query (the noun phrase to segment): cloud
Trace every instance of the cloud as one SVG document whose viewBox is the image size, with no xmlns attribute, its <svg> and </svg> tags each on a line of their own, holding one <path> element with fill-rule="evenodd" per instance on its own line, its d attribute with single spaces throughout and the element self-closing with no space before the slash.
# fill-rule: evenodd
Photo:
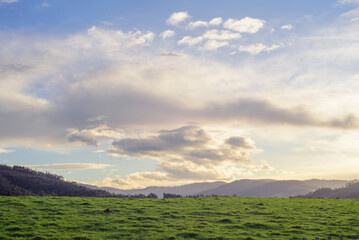
<svg viewBox="0 0 359 240">
<path fill-rule="evenodd" d="M 209 23 L 204 21 L 197 21 L 193 22 L 187 23 L 189 24 L 185 27 L 188 29 L 192 30 L 196 28 L 203 27 L 208 27 L 209 25 Z"/>
<path fill-rule="evenodd" d="M 205 43 L 205 45 L 200 49 L 208 51 L 218 50 L 217 49 L 225 46 L 227 46 L 230 44 L 226 41 L 209 40 Z"/>
<path fill-rule="evenodd" d="M 224 24 L 223 23 L 224 28 L 225 28 L 236 31 L 246 33 L 250 33 L 252 34 L 257 32 L 264 26 L 265 22 L 264 20 L 254 18 L 246 17 L 244 18 L 239 20 L 230 18 L 226 20 Z"/>
<path fill-rule="evenodd" d="M 95 26 L 88 29 L 88 36 L 93 40 L 108 47 L 116 47 L 122 43 L 126 43 L 128 47 L 137 46 L 137 45 L 144 46 L 149 46 L 156 36 L 153 32 L 149 31 L 138 31 L 125 33 L 119 30 L 118 31 L 114 30 L 107 30 L 99 28 Z M 73 40 L 81 40 L 76 38 Z M 90 45 L 86 47 L 91 47 Z M 85 47 L 87 46 L 82 46 Z"/>
<path fill-rule="evenodd" d="M 73 130 L 68 137 L 68 141 L 71 142 L 80 142 L 90 146 L 94 146 L 97 147 L 98 145 L 98 143 L 96 137 L 94 136 L 87 130 L 77 131 L 79 130 Z"/>
<path fill-rule="evenodd" d="M 160 35 L 162 38 L 163 39 L 169 38 L 174 36 L 175 35 L 175 31 L 169 30 L 165 30 L 167 31 L 163 31 Z"/>
<path fill-rule="evenodd" d="M 223 21 L 221 17 L 216 17 L 218 18 L 212 18 L 214 19 L 210 20 L 209 25 L 213 26 L 217 26 L 221 24 L 222 24 Z"/>
<path fill-rule="evenodd" d="M 220 30 L 214 29 L 213 30 L 209 30 L 207 31 L 203 34 L 203 38 L 207 39 L 216 40 L 232 40 L 241 38 L 241 34 L 240 33 L 236 33 L 226 30 L 218 31 Z"/>
<path fill-rule="evenodd" d="M 254 149 L 254 143 L 250 138 L 246 137 L 245 137 L 239 136 L 241 137 L 231 137 L 226 140 L 225 143 L 230 145 L 234 147 L 248 149 Z"/>
<path fill-rule="evenodd" d="M 356 9 L 352 9 L 340 15 L 340 18 L 344 19 L 348 19 L 352 22 L 354 22 L 358 20 L 359 16 L 359 8 L 354 8 Z"/>
<path fill-rule="evenodd" d="M 67 129 L 68 135 L 67 137 L 69 142 L 75 142 L 82 143 L 86 145 L 98 147 L 99 145 L 97 140 L 105 138 L 112 139 L 121 137 L 124 133 L 123 131 L 118 129 L 116 130 L 111 128 L 106 125 L 100 125 L 100 126 L 93 128 L 80 130 L 76 129 Z"/>
<path fill-rule="evenodd" d="M 253 44 L 245 46 L 243 46 L 241 45 L 238 50 L 241 52 L 247 52 L 253 55 L 259 54 L 259 53 L 264 51 L 269 52 L 273 51 L 279 48 L 284 47 L 284 45 L 282 44 L 276 45 L 278 44 L 274 44 L 271 46 L 267 46 L 261 43 L 256 43 L 258 44 Z"/>
<path fill-rule="evenodd" d="M 251 161 L 246 150 L 252 150 L 256 148 L 247 149 L 234 147 L 230 144 L 217 144 L 202 128 L 195 126 L 185 126 L 180 128 L 171 130 L 162 130 L 152 136 L 141 138 L 126 138 L 114 141 L 112 147 L 109 151 L 124 156 L 131 156 L 145 158 L 152 158 L 161 159 L 164 161 L 171 161 L 180 162 L 189 161 L 195 164 L 212 166 L 217 165 L 222 162 L 231 162 L 236 163 L 247 164 Z"/>
<path fill-rule="evenodd" d="M 188 12 L 176 12 L 172 14 L 166 21 L 167 24 L 169 25 L 173 25 L 175 26 L 184 21 L 188 19 L 189 17 L 190 19 L 190 14 L 189 16 Z"/>
<path fill-rule="evenodd" d="M 125 32 L 118 30 L 108 30 L 97 27 L 91 28 L 86 32 L 71 35 L 65 38 L 32 39 L 19 35 L 14 37 L 17 43 L 1 38 L 0 52 L 3 57 L 0 66 L 0 142 L 9 146 L 44 146 L 48 144 L 60 146 L 80 143 L 95 146 L 101 144 L 101 139 L 112 138 L 98 135 L 96 128 L 105 125 L 115 132 L 132 128 L 138 130 L 145 128 L 171 127 L 190 122 L 201 124 L 230 124 L 239 123 L 260 128 L 277 125 L 284 126 L 342 129 L 354 129 L 358 127 L 358 109 L 347 99 L 355 99 L 357 90 L 356 85 L 358 78 L 355 64 L 359 58 L 353 50 L 357 48 L 357 33 L 349 26 L 331 35 L 320 34 L 302 39 L 288 55 L 281 52 L 269 59 L 247 60 L 235 66 L 206 58 L 197 57 L 191 54 L 161 54 L 155 46 L 151 47 L 152 38 L 148 31 Z M 216 40 L 211 38 L 224 38 L 226 31 L 214 31 L 195 41 Z M 259 46 L 264 52 L 275 46 L 265 46 L 266 50 Z M 328 98 L 328 94 L 334 92 L 336 97 Z M 339 78 L 344 79 L 339 82 L 334 80 Z M 220 40 L 214 43 L 214 49 Z M 261 85 L 256 83 L 261 78 Z"/>
<path fill-rule="evenodd" d="M 181 54 L 173 53 L 161 53 L 156 56 L 165 57 L 181 57 L 182 55 Z"/>
<path fill-rule="evenodd" d="M 281 26 L 281 29 L 284 30 L 291 30 L 295 27 L 293 25 L 289 24 Z"/>
<path fill-rule="evenodd" d="M 201 43 L 203 41 L 203 37 L 202 36 L 194 37 L 188 36 L 183 37 L 182 39 L 178 41 L 178 45 L 187 45 L 191 46 Z"/>
<path fill-rule="evenodd" d="M 289 109 L 281 108 L 269 102 L 264 100 L 253 99 L 247 98 L 249 99 L 238 99 L 237 101 L 229 102 L 222 104 L 212 104 L 206 108 L 203 109 L 202 115 L 209 119 L 216 119 L 228 120 L 241 119 L 247 122 L 269 124 L 280 124 L 298 126 L 320 126 L 330 128 L 338 128 L 347 129 L 359 127 L 359 120 L 356 116 L 348 115 L 338 119 L 334 118 L 335 119 L 323 120 L 319 119 L 307 110 L 299 107 L 293 107 Z"/>
<path fill-rule="evenodd" d="M 5 153 L 9 153 L 14 152 L 14 150 L 4 149 L 5 148 L 0 148 L 0 154 Z"/>
<path fill-rule="evenodd" d="M 139 172 L 128 175 L 126 179 L 120 178 L 120 184 L 125 185 L 133 185 L 135 182 L 144 184 L 155 181 L 164 181 L 175 182 L 179 180 L 183 181 L 194 180 L 227 180 L 234 179 L 243 173 L 244 169 L 249 168 L 253 168 L 250 153 L 259 150 L 254 146 L 254 141 L 247 137 L 241 136 L 233 136 L 222 141 L 215 140 L 210 134 L 200 127 L 192 125 L 188 125 L 176 129 L 168 130 L 162 130 L 153 134 L 147 134 L 133 138 L 124 138 L 117 140 L 112 143 L 112 147 L 107 151 L 114 153 L 118 156 L 135 157 L 146 159 L 151 158 L 159 161 L 155 172 Z M 242 169 L 239 165 L 243 166 Z"/>
<path fill-rule="evenodd" d="M 62 164 L 54 164 L 34 165 L 24 165 L 27 167 L 39 170 L 78 170 L 97 169 L 103 169 L 111 166 L 112 165 L 105 164 L 85 163 L 64 163 Z"/>
</svg>

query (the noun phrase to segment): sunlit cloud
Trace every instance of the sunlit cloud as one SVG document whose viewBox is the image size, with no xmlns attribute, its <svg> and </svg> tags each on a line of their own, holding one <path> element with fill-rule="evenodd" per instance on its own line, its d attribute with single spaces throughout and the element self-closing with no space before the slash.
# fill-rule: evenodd
<svg viewBox="0 0 359 240">
<path fill-rule="evenodd" d="M 213 19 L 209 21 L 209 25 L 213 26 L 217 26 L 221 24 L 222 24 L 223 20 L 221 17 L 216 17 L 218 18 L 213 18 Z"/>
<path fill-rule="evenodd" d="M 238 50 L 241 52 L 247 52 L 253 55 L 259 54 L 260 53 L 264 51 L 266 52 L 270 52 L 282 47 L 284 47 L 284 45 L 282 44 L 276 45 L 278 44 L 274 44 L 270 46 L 267 46 L 261 43 L 256 43 L 258 44 L 253 44 L 245 46 L 243 46 L 241 45 Z"/>
<path fill-rule="evenodd" d="M 227 30 L 224 30 L 220 31 L 216 29 L 212 29 L 214 30 L 209 30 L 207 31 L 203 34 L 203 38 L 214 40 L 232 40 L 241 38 L 241 34 L 239 33 L 232 32 Z"/>
<path fill-rule="evenodd" d="M 169 25 L 173 25 L 175 26 L 186 20 L 190 18 L 190 14 L 189 16 L 188 12 L 176 12 L 172 14 L 166 21 L 167 24 Z"/>
<path fill-rule="evenodd" d="M 5 148 L 0 148 L 0 154 L 6 153 L 10 153 L 15 151 L 14 150 L 4 149 Z"/>
<path fill-rule="evenodd" d="M 179 39 L 178 43 L 180 45 L 187 45 L 191 46 L 201 43 L 203 41 L 203 37 L 202 36 L 194 37 L 188 36 L 183 37 L 180 41 Z"/>
<path fill-rule="evenodd" d="M 175 31 L 169 30 L 165 30 L 167 31 L 163 31 L 160 35 L 162 38 L 163 39 L 169 38 L 174 36 L 175 35 Z"/>
<path fill-rule="evenodd" d="M 248 17 L 246 17 L 244 18 L 239 20 L 230 18 L 224 22 L 223 26 L 228 29 L 236 31 L 243 33 L 250 33 L 252 34 L 258 32 L 264 26 L 265 22 L 265 21 L 260 19 Z"/>
<path fill-rule="evenodd" d="M 230 44 L 226 41 L 209 40 L 205 43 L 205 44 L 201 49 L 208 51 L 217 50 L 219 48 L 226 46 L 227 46 Z"/>
<path fill-rule="evenodd" d="M 189 24 L 185 27 L 191 30 L 192 30 L 196 28 L 203 27 L 208 27 L 209 25 L 209 23 L 204 21 L 197 21 L 193 22 L 187 23 Z"/>
<path fill-rule="evenodd" d="M 34 165 L 26 165 L 26 167 L 32 168 L 38 170 L 79 170 L 98 169 L 103 169 L 111 166 L 112 165 L 105 164 L 85 163 L 66 163 L 62 164 L 54 164 Z"/>
<path fill-rule="evenodd" d="M 291 30 L 295 27 L 293 25 L 289 24 L 281 26 L 281 29 L 284 30 Z"/>
</svg>

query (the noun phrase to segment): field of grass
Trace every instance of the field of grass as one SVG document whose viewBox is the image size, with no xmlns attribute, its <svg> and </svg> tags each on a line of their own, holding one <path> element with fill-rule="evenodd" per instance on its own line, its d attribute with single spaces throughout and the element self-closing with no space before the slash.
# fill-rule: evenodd
<svg viewBox="0 0 359 240">
<path fill-rule="evenodd" d="M 357 237 L 359 233 L 359 200 L 330 199 L 298 199 L 215 197 L 208 198 L 150 199 L 83 198 L 70 197 L 0 197 L 0 239 L 288 239 L 292 236 L 295 240 L 305 238 L 313 239 L 317 236 L 326 240 L 329 233 L 335 239 L 339 239 L 338 235 L 344 235 L 347 240 L 352 233 Z M 103 212 L 107 208 L 111 209 L 109 213 Z"/>
</svg>

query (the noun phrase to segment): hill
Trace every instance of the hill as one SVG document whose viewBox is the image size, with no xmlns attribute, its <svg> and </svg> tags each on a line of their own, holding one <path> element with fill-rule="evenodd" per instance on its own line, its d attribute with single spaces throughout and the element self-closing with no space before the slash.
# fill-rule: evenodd
<svg viewBox="0 0 359 240">
<path fill-rule="evenodd" d="M 198 195 L 198 193 L 219 187 L 226 184 L 227 183 L 223 182 L 219 181 L 220 182 L 203 182 L 183 185 L 179 186 L 165 187 L 160 187 L 154 186 L 141 189 L 122 190 L 114 188 L 106 187 L 100 188 L 116 194 L 131 195 L 143 194 L 147 195 L 148 194 L 153 193 L 161 197 L 162 197 L 164 192 L 165 193 L 179 194 L 183 196 L 192 195 Z"/>
<path fill-rule="evenodd" d="M 95 190 L 80 186 L 73 182 L 64 181 L 63 177 L 57 175 L 35 171 L 25 167 L 0 165 L 0 195 L 9 196 L 22 196 L 26 195 L 33 196 L 75 196 L 98 197 L 110 197 L 114 195 L 102 189 Z"/>
<path fill-rule="evenodd" d="M 272 180 L 268 179 L 260 180 L 245 180 L 238 180 L 221 186 L 217 188 L 202 192 L 199 194 L 208 195 L 226 195 L 231 196 L 233 195 L 241 197 L 287 197 L 305 194 L 323 187 L 339 187 L 343 186 L 348 183 L 348 181 L 334 180 L 317 180 L 317 179 L 301 181 L 297 180 Z"/>
<path fill-rule="evenodd" d="M 313 192 L 304 195 L 300 195 L 296 197 L 303 198 L 338 198 L 355 199 L 359 198 L 359 182 L 354 182 L 352 183 L 347 183 L 345 187 L 338 188 L 334 189 L 328 188 L 321 188 Z"/>
<path fill-rule="evenodd" d="M 253 180 L 242 179 L 244 180 L 239 180 L 228 183 L 219 181 L 220 182 L 205 182 L 182 185 L 183 186 L 165 187 L 149 187 L 141 189 L 122 190 L 114 188 L 106 187 L 99 188 L 117 194 L 129 195 L 154 193 L 159 196 L 163 196 L 163 193 L 168 193 L 179 194 L 183 196 L 192 195 L 199 195 L 210 196 L 214 195 L 229 196 L 234 196 L 232 195 L 247 197 L 287 197 L 305 194 L 316 190 L 320 188 L 338 188 L 346 185 L 350 181 L 336 180 L 321 180 L 315 179 L 303 181 L 295 180 L 273 180 L 269 179 Z M 97 187 L 92 186 L 94 189 L 100 189 Z M 89 185 L 84 185 L 89 187 Z"/>
</svg>

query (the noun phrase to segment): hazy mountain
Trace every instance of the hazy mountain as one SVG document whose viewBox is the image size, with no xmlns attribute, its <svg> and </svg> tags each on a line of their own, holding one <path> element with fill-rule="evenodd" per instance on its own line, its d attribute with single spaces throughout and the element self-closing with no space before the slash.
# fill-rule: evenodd
<svg viewBox="0 0 359 240">
<path fill-rule="evenodd" d="M 235 181 L 211 190 L 202 192 L 201 194 L 206 195 L 227 195 L 231 196 L 233 195 L 247 197 L 287 197 L 305 194 L 318 189 L 322 187 L 340 187 L 345 185 L 349 181 L 333 180 L 315 180 L 317 179 L 303 181 L 295 180 L 272 180 L 267 179 L 263 180 L 241 180 Z"/>
<path fill-rule="evenodd" d="M 207 196 L 212 195 L 218 195 L 254 197 L 287 197 L 301 195 L 314 191 L 320 188 L 338 188 L 346 185 L 350 181 L 336 180 L 321 180 L 315 179 L 303 181 L 295 180 L 282 180 L 284 181 L 267 179 L 255 180 L 249 180 L 245 179 L 243 180 L 239 180 L 228 183 L 222 182 L 206 182 L 189 184 L 180 186 L 168 187 L 149 187 L 142 189 L 121 190 L 116 188 L 104 187 L 100 188 L 112 193 L 128 195 L 145 194 L 154 193 L 160 197 L 162 197 L 164 193 L 168 193 L 179 194 L 184 196 L 189 195 L 203 195 Z"/>
<path fill-rule="evenodd" d="M 334 189 L 328 188 L 321 188 L 313 192 L 303 195 L 302 195 L 296 197 L 307 198 L 359 198 L 359 183 L 357 182 L 352 182 L 354 183 L 349 183 L 344 187 Z"/>
<path fill-rule="evenodd" d="M 192 195 L 196 195 L 201 192 L 203 191 L 207 191 L 211 189 L 214 189 L 226 184 L 225 182 L 202 182 L 200 183 L 196 183 L 178 186 L 170 187 L 149 187 L 142 189 L 122 190 L 114 188 L 107 187 L 103 187 L 100 189 L 103 189 L 111 193 L 129 195 L 143 194 L 147 195 L 150 193 L 154 193 L 160 197 L 162 197 L 164 193 L 168 193 L 179 194 L 183 196 Z"/>
<path fill-rule="evenodd" d="M 349 181 L 331 180 L 315 180 L 317 179 L 303 181 L 295 180 L 282 180 L 284 181 L 266 179 L 262 180 L 245 180 L 241 180 L 235 181 L 211 190 L 201 192 L 201 194 L 206 195 L 228 195 L 230 196 L 235 195 L 239 197 L 287 197 L 299 195 L 308 193 L 322 187 L 340 187 L 346 184 Z"/>
</svg>

